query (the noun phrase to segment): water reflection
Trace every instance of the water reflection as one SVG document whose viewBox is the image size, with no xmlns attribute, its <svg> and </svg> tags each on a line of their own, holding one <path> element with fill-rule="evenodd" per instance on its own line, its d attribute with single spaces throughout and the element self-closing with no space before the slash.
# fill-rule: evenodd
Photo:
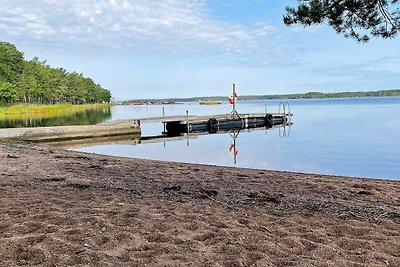
<svg viewBox="0 0 400 267">
<path fill-rule="evenodd" d="M 279 137 L 284 138 L 288 138 L 290 137 L 291 127 L 292 124 L 290 123 L 286 124 L 281 126 L 283 127 L 279 127 Z"/>
<path fill-rule="evenodd" d="M 236 147 L 238 151 L 236 166 L 263 169 L 364 177 L 400 179 L 400 165 L 398 161 L 400 157 L 400 116 L 396 116 L 400 109 L 400 97 L 388 98 L 326 99 L 291 100 L 291 106 L 295 113 L 295 121 L 296 127 L 264 130 L 242 130 L 236 140 Z M 147 145 L 120 145 L 87 146 L 76 150 L 109 155 L 161 160 L 209 164 L 227 166 L 233 166 L 233 161 L 229 149 L 233 142 L 232 138 L 227 133 L 184 137 L 179 139 L 157 143 L 150 143 L 142 138 L 141 142 Z M 162 106 L 114 106 L 111 120 L 133 118 L 162 116 Z M 185 114 L 186 109 L 191 114 L 201 115 L 224 114 L 229 107 L 227 104 L 212 106 L 203 106 L 196 103 L 190 103 L 183 105 L 170 105 L 164 109 L 167 116 Z M 248 113 L 256 113 L 264 110 L 266 105 L 277 108 L 280 100 L 259 101 L 239 101 L 241 110 Z M 162 124 L 145 124 L 142 129 L 142 134 L 150 136 L 163 132 Z M 191 142 L 189 147 L 185 138 Z M 268 112 L 275 111 L 269 107 Z"/>
<path fill-rule="evenodd" d="M 229 166 L 238 166 L 243 167 L 243 164 L 238 164 L 240 141 L 242 134 L 244 139 L 242 143 L 244 152 L 242 160 L 246 166 L 249 155 L 248 152 L 246 136 L 249 134 L 259 133 L 271 131 L 278 135 L 277 129 L 287 129 L 282 131 L 288 131 L 292 124 L 286 121 L 272 126 L 264 122 L 263 126 L 259 127 L 252 127 L 256 125 L 254 124 L 247 128 L 242 127 L 236 128 L 225 128 L 210 132 L 209 130 L 191 132 L 175 133 L 171 133 L 160 131 L 158 135 L 139 136 L 125 136 L 109 138 L 104 138 L 88 139 L 72 141 L 65 141 L 51 144 L 54 146 L 62 147 L 79 151 L 91 152 L 109 155 L 135 157 L 136 152 L 140 151 L 137 156 L 141 158 L 154 159 L 183 162 L 213 164 Z M 285 138 L 289 137 L 289 134 L 284 134 Z M 184 147 L 181 146 L 184 141 Z M 158 127 L 162 127 L 160 123 Z M 259 145 L 264 146 L 265 144 Z"/>
<path fill-rule="evenodd" d="M 89 147 L 109 145 L 135 145 L 141 143 L 141 139 L 140 134 L 135 135 L 124 135 L 116 136 L 102 137 L 90 138 L 70 140 L 56 141 L 57 142 L 51 141 L 47 143 L 52 146 L 57 147 L 68 149 L 73 149 L 81 147 Z"/>
<path fill-rule="evenodd" d="M 11 118 L 0 120 L 0 128 L 10 128 L 33 127 L 60 126 L 77 125 L 86 125 L 97 124 L 109 120 L 112 116 L 110 108 L 102 108 L 100 109 L 90 109 L 82 112 L 78 112 L 62 116 L 46 118 L 41 117 L 35 118 L 15 119 Z"/>
<path fill-rule="evenodd" d="M 229 148 L 229 151 L 233 157 L 234 163 L 235 166 L 237 163 L 237 159 L 238 153 L 239 151 L 237 147 L 236 140 L 237 139 L 239 135 L 241 130 L 231 130 L 233 131 L 229 131 L 228 133 L 232 139 L 232 143 Z"/>
</svg>

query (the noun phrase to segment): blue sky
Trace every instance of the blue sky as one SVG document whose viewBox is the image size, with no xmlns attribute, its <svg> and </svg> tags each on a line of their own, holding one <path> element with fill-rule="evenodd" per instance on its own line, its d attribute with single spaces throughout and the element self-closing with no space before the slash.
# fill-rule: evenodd
<svg viewBox="0 0 400 267">
<path fill-rule="evenodd" d="M 97 0 L 0 0 L 0 40 L 14 42 L 28 60 L 37 55 L 41 59 L 47 59 L 49 65 L 83 73 L 110 90 L 116 99 L 180 97 L 215 95 L 228 95 L 232 83 L 236 83 L 239 94 L 273 94 L 318 91 L 328 92 L 362 90 L 360 91 L 400 88 L 400 38 L 389 40 L 373 39 L 367 44 L 360 44 L 336 34 L 333 30 L 325 26 L 303 28 L 298 26 L 290 27 L 283 25 L 282 19 L 285 5 L 295 5 L 297 1 L 255 0 Z"/>
</svg>

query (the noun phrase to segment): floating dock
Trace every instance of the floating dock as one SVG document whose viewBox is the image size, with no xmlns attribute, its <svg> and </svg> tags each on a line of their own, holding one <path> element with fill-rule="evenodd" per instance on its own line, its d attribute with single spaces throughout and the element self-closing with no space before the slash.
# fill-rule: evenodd
<svg viewBox="0 0 400 267">
<path fill-rule="evenodd" d="M 239 114 L 234 110 L 229 114 L 212 115 L 202 116 L 189 116 L 187 111 L 185 116 L 169 116 L 124 120 L 119 120 L 93 125 L 58 126 L 48 127 L 14 128 L 0 129 L 0 138 L 4 138 L 38 142 L 50 142 L 98 138 L 109 138 L 119 136 L 129 136 L 129 139 L 141 139 L 141 123 L 156 123 L 154 122 L 163 123 L 164 127 L 163 136 L 178 136 L 182 134 L 199 133 L 213 134 L 214 133 L 235 130 L 257 128 L 272 128 L 276 126 L 282 126 L 291 125 L 292 114 L 288 103 L 281 103 L 278 113 L 259 113 Z M 284 111 L 286 106 L 288 107 L 288 112 Z M 280 112 L 281 105 L 284 112 Z"/>
<path fill-rule="evenodd" d="M 165 124 L 166 133 L 169 134 L 184 133 L 203 132 L 214 133 L 225 130 L 234 129 L 245 129 L 262 127 L 271 128 L 276 125 L 282 125 L 291 123 L 292 113 L 254 113 L 250 114 L 238 114 L 234 116 L 231 114 L 214 115 L 204 116 L 191 116 L 160 119 L 161 122 Z"/>
<path fill-rule="evenodd" d="M 244 129 L 264 127 L 269 128 L 279 125 L 290 124 L 292 113 L 254 113 L 252 114 L 239 114 L 235 117 L 231 117 L 227 114 L 203 116 L 176 116 L 147 118 L 131 120 L 118 120 L 95 125 L 57 126 L 49 127 L 12 128 L 0 129 L 0 138 L 4 138 L 38 142 L 46 142 L 95 138 L 107 138 L 126 135 L 140 137 L 141 131 L 140 124 L 145 123 L 156 122 L 163 123 L 165 127 L 164 134 L 169 135 L 175 135 L 183 133 L 197 133 L 201 132 L 214 133 L 221 131 L 226 131 L 232 129 Z"/>
</svg>

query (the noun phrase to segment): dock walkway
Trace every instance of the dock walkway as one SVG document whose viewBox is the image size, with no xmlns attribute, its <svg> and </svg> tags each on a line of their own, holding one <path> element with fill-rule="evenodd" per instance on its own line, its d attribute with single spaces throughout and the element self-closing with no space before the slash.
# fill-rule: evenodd
<svg viewBox="0 0 400 267">
<path fill-rule="evenodd" d="M 14 139 L 28 141 L 34 141 L 39 142 L 50 141 L 69 140 L 89 138 L 108 137 L 124 135 L 140 135 L 141 131 L 139 122 L 136 120 L 121 120 L 95 125 L 83 125 L 63 126 L 41 127 L 12 128 L 0 129 L 0 138 Z"/>
<path fill-rule="evenodd" d="M 217 115 L 204 115 L 196 116 L 198 115 L 181 116 L 183 115 L 153 117 L 145 118 L 139 118 L 135 119 L 138 120 L 142 123 L 154 123 L 158 122 L 163 123 L 181 121 L 185 123 L 187 119 L 190 122 L 207 121 L 211 118 L 214 118 L 218 120 L 224 119 L 228 118 L 229 114 L 221 114 Z M 239 114 L 241 118 L 258 117 L 264 117 L 268 114 L 264 113 L 247 113 L 245 114 Z M 267 113 L 270 114 L 274 117 L 282 116 L 282 113 Z M 289 113 L 285 115 L 289 116 Z M 290 114 L 291 117 L 294 114 Z"/>
</svg>

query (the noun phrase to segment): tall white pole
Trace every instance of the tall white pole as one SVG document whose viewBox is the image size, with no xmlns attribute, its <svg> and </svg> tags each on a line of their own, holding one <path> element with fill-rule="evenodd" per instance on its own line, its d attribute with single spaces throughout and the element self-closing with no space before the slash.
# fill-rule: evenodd
<svg viewBox="0 0 400 267">
<path fill-rule="evenodd" d="M 235 115 L 236 111 L 235 106 L 235 84 L 233 84 L 233 119 L 235 119 Z"/>
</svg>

